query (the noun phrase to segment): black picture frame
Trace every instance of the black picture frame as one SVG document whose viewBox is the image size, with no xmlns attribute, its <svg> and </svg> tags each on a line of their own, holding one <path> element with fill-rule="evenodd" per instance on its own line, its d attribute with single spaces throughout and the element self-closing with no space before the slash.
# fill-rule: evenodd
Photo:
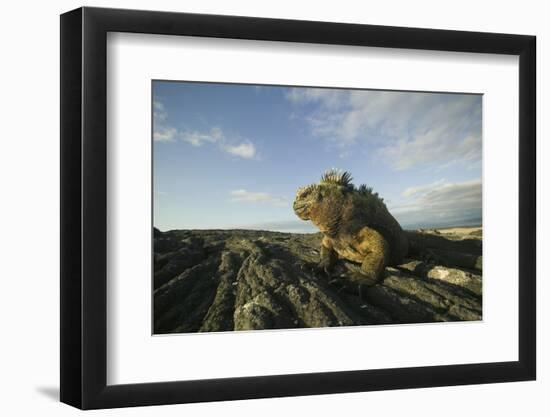
<svg viewBox="0 0 550 417">
<path fill-rule="evenodd" d="M 61 401 L 82 409 L 89 409 L 290 396 L 534 380 L 536 376 L 536 136 L 536 40 L 533 36 L 272 19 L 245 17 L 95 8 L 84 7 L 61 15 L 61 306 Z M 107 181 L 106 41 L 108 32 L 120 32 L 328 44 L 517 55 L 519 59 L 519 335 L 519 361 L 505 362 L 265 376 L 118 385 L 107 385 L 106 301 Z"/>
</svg>

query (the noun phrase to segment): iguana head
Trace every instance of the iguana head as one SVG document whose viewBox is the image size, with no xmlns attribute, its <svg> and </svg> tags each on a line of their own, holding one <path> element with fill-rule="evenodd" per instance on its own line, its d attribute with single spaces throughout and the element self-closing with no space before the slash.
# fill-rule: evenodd
<svg viewBox="0 0 550 417">
<path fill-rule="evenodd" d="M 322 176 L 321 181 L 317 184 L 312 184 L 298 189 L 294 203 L 293 208 L 297 216 L 303 220 L 311 220 L 312 212 L 316 210 L 330 199 L 331 190 L 340 188 L 353 189 L 351 182 L 352 178 L 350 173 L 333 169 L 325 172 Z"/>
<path fill-rule="evenodd" d="M 299 188 L 297 191 L 295 200 L 293 206 L 294 211 L 299 218 L 303 220 L 310 220 L 311 212 L 312 208 L 316 205 L 322 200 L 322 196 L 319 188 L 316 183 L 308 186 Z"/>
</svg>

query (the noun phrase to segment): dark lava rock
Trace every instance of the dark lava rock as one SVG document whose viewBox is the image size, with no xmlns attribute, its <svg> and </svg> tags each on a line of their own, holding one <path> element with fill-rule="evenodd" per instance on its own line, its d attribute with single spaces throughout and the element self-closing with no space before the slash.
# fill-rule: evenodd
<svg viewBox="0 0 550 417">
<path fill-rule="evenodd" d="M 293 234 L 263 231 L 237 230 L 181 230 L 164 232 L 154 229 L 154 334 L 192 332 L 211 332 L 260 329 L 273 329 L 476 320 L 482 319 L 481 232 L 461 234 L 455 230 L 452 235 L 435 231 L 407 232 L 411 243 L 411 258 L 396 267 L 388 267 L 382 280 L 374 286 L 358 288 L 347 281 L 347 276 L 358 269 L 358 265 L 341 260 L 330 278 L 315 267 L 319 259 L 320 234 Z"/>
</svg>

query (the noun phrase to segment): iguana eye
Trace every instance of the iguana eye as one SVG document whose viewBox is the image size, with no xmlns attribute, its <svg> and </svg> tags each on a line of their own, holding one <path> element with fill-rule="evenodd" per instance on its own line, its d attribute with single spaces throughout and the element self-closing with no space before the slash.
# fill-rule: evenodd
<svg viewBox="0 0 550 417">
<path fill-rule="evenodd" d="M 312 187 L 308 186 L 309 187 L 305 187 L 298 189 L 297 193 L 297 197 L 300 198 L 304 198 L 308 196 L 311 192 L 312 191 Z"/>
</svg>

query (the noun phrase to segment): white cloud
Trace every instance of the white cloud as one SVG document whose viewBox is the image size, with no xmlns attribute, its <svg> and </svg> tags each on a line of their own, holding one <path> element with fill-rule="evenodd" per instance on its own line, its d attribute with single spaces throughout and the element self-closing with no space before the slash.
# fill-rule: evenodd
<svg viewBox="0 0 550 417">
<path fill-rule="evenodd" d="M 173 127 L 166 124 L 167 114 L 164 104 L 158 99 L 153 99 L 153 140 L 157 142 L 174 142 L 178 134 L 178 130 Z"/>
<path fill-rule="evenodd" d="M 163 121 L 167 118 L 167 114 L 164 105 L 161 101 L 155 100 L 153 102 L 153 112 L 154 120 L 157 121 Z"/>
<path fill-rule="evenodd" d="M 164 104 L 159 100 L 153 100 L 153 137 L 154 141 L 163 143 L 174 142 L 178 139 L 195 147 L 200 147 L 206 144 L 211 144 L 216 145 L 216 149 L 220 150 L 230 155 L 245 159 L 251 159 L 257 157 L 257 150 L 255 145 L 249 141 L 243 141 L 229 137 L 217 126 L 205 131 L 189 130 L 179 130 L 167 123 L 168 116 Z"/>
<path fill-rule="evenodd" d="M 154 141 L 161 142 L 174 142 L 178 132 L 175 128 L 171 127 L 159 127 L 155 129 L 153 133 L 153 137 Z"/>
<path fill-rule="evenodd" d="M 241 157 L 247 159 L 254 158 L 256 154 L 256 149 L 253 143 L 248 142 L 246 143 L 242 143 L 238 145 L 225 145 L 223 148 L 226 152 L 232 155 Z"/>
<path fill-rule="evenodd" d="M 180 136 L 183 141 L 187 142 L 196 147 L 200 147 L 205 143 L 214 143 L 219 142 L 224 140 L 224 135 L 221 129 L 214 127 L 209 130 L 211 131 L 203 132 L 194 131 L 192 132 L 182 132 Z"/>
<path fill-rule="evenodd" d="M 412 167 L 424 164 L 427 165 L 434 163 L 438 163 L 446 166 L 458 163 L 477 162 L 481 159 L 481 135 L 471 135 L 463 139 L 456 140 L 450 143 L 444 140 L 446 134 L 433 131 L 419 136 L 409 141 L 401 141 L 381 148 L 379 152 L 386 160 L 390 161 L 390 165 L 397 170 L 405 170 Z"/>
<path fill-rule="evenodd" d="M 288 200 L 284 197 L 277 197 L 265 192 L 254 192 L 248 191 L 244 189 L 238 189 L 230 192 L 231 197 L 230 201 L 234 202 L 247 203 L 253 203 L 266 204 L 276 206 L 288 206 L 289 204 Z"/>
<path fill-rule="evenodd" d="M 287 91 L 286 98 L 297 106 L 302 106 L 303 116 L 313 135 L 329 141 L 341 147 L 350 147 L 358 143 L 367 143 L 378 149 L 375 156 L 381 156 L 393 169 L 402 170 L 421 165 L 426 166 L 454 163 L 465 163 L 470 164 L 481 160 L 481 97 L 476 95 L 443 94 L 358 90 L 318 89 L 295 88 Z M 317 105 L 312 109 L 312 103 Z"/>
<path fill-rule="evenodd" d="M 443 179 L 430 184 L 407 188 L 401 194 L 404 199 L 399 203 L 389 208 L 399 221 L 404 224 L 423 223 L 427 224 L 434 223 L 444 223 L 458 225 L 474 220 L 481 219 L 482 215 L 482 183 L 481 179 L 456 183 L 448 182 Z"/>
<path fill-rule="evenodd" d="M 321 102 L 326 106 L 332 108 L 340 107 L 341 105 L 345 104 L 346 97 L 342 90 L 323 88 L 292 88 L 286 92 L 286 98 L 295 103 Z"/>
<path fill-rule="evenodd" d="M 441 179 L 433 183 L 426 185 L 418 186 L 414 187 L 410 187 L 406 189 L 402 192 L 402 196 L 405 197 L 413 197 L 413 196 L 437 189 L 441 185 L 445 184 L 445 179 Z"/>
<path fill-rule="evenodd" d="M 235 140 L 227 137 L 227 136 L 219 127 L 215 127 L 205 132 L 194 131 L 190 132 L 182 132 L 180 136 L 182 140 L 196 147 L 200 147 L 206 143 L 218 144 L 217 150 L 218 149 L 231 155 L 245 159 L 250 159 L 256 157 L 256 146 L 250 141 L 239 143 Z"/>
</svg>

